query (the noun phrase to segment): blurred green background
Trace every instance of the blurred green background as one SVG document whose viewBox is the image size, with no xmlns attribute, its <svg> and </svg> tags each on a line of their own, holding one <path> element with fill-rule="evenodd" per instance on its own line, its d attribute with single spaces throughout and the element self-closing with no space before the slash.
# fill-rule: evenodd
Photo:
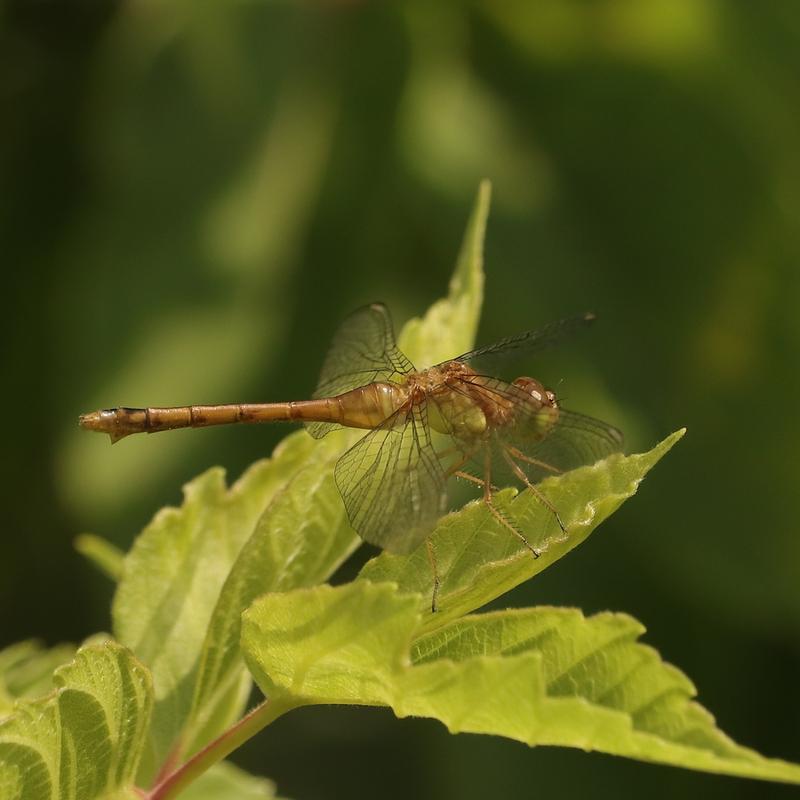
<svg viewBox="0 0 800 800">
<path fill-rule="evenodd" d="M 72 551 L 73 535 L 91 529 L 126 547 L 157 508 L 180 500 L 179 485 L 212 464 L 223 464 L 233 478 L 287 433 L 283 427 L 185 431 L 109 444 L 76 428 L 77 414 L 99 407 L 304 398 L 312 389 L 330 336 L 344 314 L 366 301 L 385 300 L 400 323 L 443 294 L 479 180 L 488 176 L 495 186 L 486 253 L 487 287 L 481 342 L 591 308 L 601 319 L 589 335 L 565 350 L 562 370 L 549 376 L 572 407 L 623 427 L 631 450 L 641 450 L 683 424 L 690 432 L 625 506 L 587 544 L 505 601 L 630 611 L 650 628 L 646 640 L 688 673 L 725 732 L 768 755 L 800 760 L 800 539 L 796 510 L 800 466 L 800 4 L 689 0 L 402 3 L 130 2 L 47 5 L 22 1 L 0 4 L 0 152 L 3 289 L 3 530 L 0 542 L 0 645 L 36 635 L 50 644 L 108 628 L 111 587 Z M 789 797 L 787 788 L 479 737 L 452 737 L 432 721 L 401 721 L 374 710 L 326 709 L 297 711 L 251 742 L 234 760 L 277 781 L 281 794 L 297 798 L 344 797 L 621 796 L 733 798 Z"/>
</svg>

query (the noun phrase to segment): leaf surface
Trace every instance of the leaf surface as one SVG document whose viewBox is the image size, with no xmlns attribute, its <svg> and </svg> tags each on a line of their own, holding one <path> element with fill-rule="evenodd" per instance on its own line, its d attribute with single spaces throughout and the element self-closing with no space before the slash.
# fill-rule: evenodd
<svg viewBox="0 0 800 800">
<path fill-rule="evenodd" d="M 384 552 L 365 565 L 359 576 L 372 582 L 394 582 L 404 591 L 420 593 L 422 606 L 428 611 L 423 624 L 427 628 L 435 628 L 485 604 L 547 568 L 583 541 L 627 499 L 633 495 L 648 472 L 685 433 L 680 429 L 646 453 L 627 456 L 614 455 L 596 464 L 545 480 L 537 487 L 558 510 L 567 530 L 562 532 L 553 515 L 529 489 L 518 494 L 511 488 L 496 495 L 497 505 L 542 555 L 536 559 L 515 535 L 495 520 L 482 501 L 476 501 L 442 519 L 432 537 L 441 582 L 436 614 L 430 613 L 433 578 L 424 547 L 405 557 Z"/>
<path fill-rule="evenodd" d="M 80 647 L 72 662 L 56 669 L 53 679 L 56 689 L 42 699 L 18 701 L 13 714 L 0 721 L 0 796 L 5 800 L 53 800 L 133 797 L 133 783 L 145 741 L 153 700 L 150 672 L 127 649 L 111 641 Z"/>
<path fill-rule="evenodd" d="M 259 686 L 269 696 L 301 705 L 315 703 L 390 706 L 399 717 L 418 716 L 439 719 L 450 731 L 500 735 L 534 745 L 569 746 L 711 772 L 800 783 L 800 766 L 762 756 L 733 742 L 716 727 L 712 716 L 694 701 L 695 688 L 679 670 L 663 662 L 654 650 L 636 641 L 645 629 L 628 615 L 604 613 L 587 618 L 574 609 L 542 608 L 512 610 L 464 617 L 423 635 L 419 596 L 399 592 L 395 584 L 359 581 L 337 588 L 325 586 L 262 597 L 243 616 L 243 646 L 249 666 Z"/>
</svg>

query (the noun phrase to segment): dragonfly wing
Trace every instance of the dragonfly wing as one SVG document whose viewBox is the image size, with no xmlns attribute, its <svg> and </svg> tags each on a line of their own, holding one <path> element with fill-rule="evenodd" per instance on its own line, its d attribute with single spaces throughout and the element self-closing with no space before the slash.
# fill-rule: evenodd
<svg viewBox="0 0 800 800">
<path fill-rule="evenodd" d="M 542 438 L 520 436 L 512 429 L 523 427 L 518 424 L 501 437 L 512 446 L 515 440 L 519 442 L 517 449 L 535 463 L 522 461 L 518 462 L 534 483 L 554 474 L 553 469 L 564 472 L 594 463 L 623 449 L 623 435 L 618 429 L 599 420 L 560 408 L 557 420 Z"/>
<path fill-rule="evenodd" d="M 396 346 L 392 323 L 388 310 L 383 304 L 375 303 L 357 310 L 345 319 L 334 336 L 323 365 L 313 398 L 332 397 L 373 382 L 390 380 L 394 376 L 405 374 L 414 370 L 413 365 Z M 334 423 L 312 422 L 305 425 L 313 437 L 320 438 L 333 429 L 341 427 Z"/>
<path fill-rule="evenodd" d="M 392 552 L 404 554 L 412 552 L 422 543 L 446 510 L 447 503 L 444 473 L 430 439 L 426 404 L 420 403 L 398 411 L 382 425 L 365 436 L 338 460 L 334 474 L 352 526 L 365 541 Z"/>
<path fill-rule="evenodd" d="M 623 435 L 617 428 L 594 418 L 560 408 L 556 410 L 541 406 L 520 388 L 497 379 L 477 377 L 466 381 L 470 392 L 477 392 L 483 403 L 501 404 L 512 410 L 508 423 L 493 427 L 489 441 L 493 451 L 491 461 L 493 482 L 513 477 L 504 453 L 512 455 L 533 484 L 549 476 L 595 463 L 613 453 L 621 451 L 623 446 Z"/>
<path fill-rule="evenodd" d="M 490 345 L 469 352 L 454 359 L 467 363 L 477 373 L 486 375 L 499 374 L 507 364 L 537 354 L 558 344 L 564 339 L 585 328 L 595 320 L 594 314 L 586 313 L 581 315 L 551 323 L 537 330 L 529 331 L 509 337 Z"/>
</svg>

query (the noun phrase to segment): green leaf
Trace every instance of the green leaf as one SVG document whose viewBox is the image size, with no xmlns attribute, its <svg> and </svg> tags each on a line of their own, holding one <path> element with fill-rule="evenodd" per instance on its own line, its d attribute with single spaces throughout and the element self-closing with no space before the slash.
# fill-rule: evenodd
<svg viewBox="0 0 800 800">
<path fill-rule="evenodd" d="M 91 798 L 132 797 L 133 783 L 147 730 L 153 700 L 150 673 L 128 650 L 111 641 L 79 648 L 72 662 L 56 670 L 53 677 L 55 691 L 42 699 L 18 702 L 13 714 L 0 723 L 0 796 L 5 800 L 56 800 L 60 798 Z"/>
<path fill-rule="evenodd" d="M 25 641 L 10 646 L 0 651 L 0 716 L 10 712 L 16 700 L 24 698 L 35 698 L 52 690 L 52 674 L 55 668 L 68 661 L 74 656 L 75 649 L 74 645 L 64 644 L 47 649 L 36 641 Z"/>
<path fill-rule="evenodd" d="M 718 773 L 800 783 L 800 766 L 766 758 L 736 744 L 716 728 L 712 716 L 693 701 L 694 687 L 680 671 L 662 661 L 654 650 L 636 641 L 645 629 L 627 615 L 604 613 L 586 619 L 578 610 L 547 608 L 515 610 L 468 616 L 421 637 L 420 596 L 400 593 L 395 585 L 359 581 L 337 588 L 325 586 L 262 597 L 243 616 L 243 647 L 249 667 L 262 690 L 272 698 L 300 705 L 316 703 L 390 706 L 399 717 L 422 716 L 440 720 L 450 731 L 501 735 L 533 745 L 568 746 Z"/>
<path fill-rule="evenodd" d="M 273 783 L 266 779 L 250 775 L 243 770 L 228 762 L 220 762 L 201 776 L 180 794 L 181 800 L 272 800 L 275 796 L 275 787 Z"/>
<path fill-rule="evenodd" d="M 92 534 L 87 533 L 77 536 L 74 542 L 75 549 L 90 561 L 104 574 L 115 582 L 119 580 L 122 573 L 124 558 L 124 552 L 103 538 Z"/>
<path fill-rule="evenodd" d="M 485 233 L 491 198 L 491 182 L 485 179 L 480 185 L 474 207 L 468 223 L 454 273 L 450 282 L 448 296 L 432 305 L 423 319 L 415 318 L 407 322 L 398 338 L 399 347 L 411 360 L 420 369 L 467 352 L 473 347 L 478 325 L 483 298 L 484 273 L 483 268 L 483 250 Z"/>
<path fill-rule="evenodd" d="M 146 784 L 181 735 L 192 705 L 198 668 L 208 629 L 222 586 L 263 511 L 294 473 L 314 458 L 315 444 L 305 432 L 298 432 L 286 438 L 270 459 L 257 462 L 228 490 L 225 485 L 223 469 L 213 468 L 184 486 L 184 504 L 179 508 L 163 508 L 138 538 L 125 560 L 112 611 L 116 637 L 152 669 L 156 696 L 152 732 L 142 768 L 141 780 Z M 247 688 L 232 689 L 227 698 L 239 704 L 219 719 L 221 723 L 240 712 Z"/>
<path fill-rule="evenodd" d="M 246 674 L 239 650 L 241 612 L 260 594 L 316 584 L 327 579 L 361 542 L 348 525 L 342 502 L 333 480 L 332 469 L 351 433 L 341 432 L 329 435 L 317 445 L 283 490 L 276 495 L 241 551 L 222 589 L 206 635 L 192 710 L 193 722 L 202 730 L 205 721 L 219 705 L 219 697 Z M 189 752 L 199 745 L 205 737 L 201 732 L 199 740 L 189 747 Z"/>
<path fill-rule="evenodd" d="M 288 698 L 298 704 L 347 703 L 392 705 L 396 692 L 396 677 L 410 665 L 409 647 L 420 622 L 417 596 L 399 593 L 394 585 L 358 581 L 335 588 L 328 585 L 265 595 L 242 614 L 242 648 L 249 668 L 259 686 L 271 702 L 285 703 Z"/>
<path fill-rule="evenodd" d="M 432 536 L 441 583 L 438 595 L 438 613 L 430 614 L 433 579 L 425 548 L 420 548 L 409 556 L 399 556 L 384 552 L 365 565 L 359 576 L 372 582 L 394 582 L 403 590 L 422 595 L 421 607 L 428 611 L 423 625 L 430 630 L 485 604 L 547 568 L 587 538 L 598 525 L 634 494 L 644 477 L 685 433 L 680 429 L 647 453 L 627 456 L 614 455 L 592 466 L 584 467 L 544 481 L 537 487 L 558 510 L 568 531 L 562 533 L 553 515 L 528 489 L 518 494 L 512 488 L 496 494 L 496 503 L 542 555 L 536 559 L 519 539 L 495 520 L 482 501 L 476 501 L 442 519 Z"/>
</svg>

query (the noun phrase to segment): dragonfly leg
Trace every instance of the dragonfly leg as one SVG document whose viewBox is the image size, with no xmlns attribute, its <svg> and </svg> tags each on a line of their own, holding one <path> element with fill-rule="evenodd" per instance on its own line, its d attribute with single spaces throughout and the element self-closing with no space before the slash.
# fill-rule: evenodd
<svg viewBox="0 0 800 800">
<path fill-rule="evenodd" d="M 563 471 L 540 460 L 532 458 L 524 454 L 517 447 L 507 447 L 506 449 L 511 456 L 529 464 L 540 467 L 553 473 L 554 474 L 561 474 Z"/>
<path fill-rule="evenodd" d="M 463 471 L 459 470 L 448 475 L 448 477 L 454 477 L 463 479 L 473 483 L 483 489 L 486 485 L 484 480 Z M 490 487 L 492 491 L 497 491 L 498 487 L 491 485 Z"/>
<path fill-rule="evenodd" d="M 531 545 L 527 538 L 494 504 L 490 497 L 485 503 L 491 514 L 501 525 L 513 533 L 532 554 L 534 558 L 538 558 L 541 554 L 536 548 Z"/>
<path fill-rule="evenodd" d="M 536 486 L 531 483 L 528 477 L 518 464 L 514 460 L 505 447 L 502 454 L 514 473 L 546 508 L 553 514 L 563 534 L 567 532 L 566 528 L 557 510 L 547 498 L 540 492 Z"/>
<path fill-rule="evenodd" d="M 503 526 L 512 532 L 525 546 L 532 554 L 536 558 L 540 557 L 540 552 L 532 546 L 525 535 L 494 505 L 493 498 L 493 487 L 490 481 L 491 467 L 491 455 L 487 448 L 485 462 L 485 479 L 482 481 L 484 490 L 484 500 L 485 504 L 494 518 Z"/>
<path fill-rule="evenodd" d="M 436 556 L 434 546 L 430 538 L 426 539 L 426 546 L 427 554 L 430 565 L 433 578 L 433 587 L 431 601 L 431 612 L 436 614 L 438 596 L 440 585 L 440 581 Z"/>
<path fill-rule="evenodd" d="M 482 490 L 486 484 L 484 480 L 462 470 L 461 467 L 475 455 L 475 449 L 465 454 L 459 448 L 450 448 L 446 453 L 450 453 L 455 451 L 462 452 L 463 456 L 461 460 L 446 470 L 446 477 L 454 477 L 463 479 L 478 485 Z M 497 491 L 497 487 L 491 486 L 492 491 Z"/>
</svg>

